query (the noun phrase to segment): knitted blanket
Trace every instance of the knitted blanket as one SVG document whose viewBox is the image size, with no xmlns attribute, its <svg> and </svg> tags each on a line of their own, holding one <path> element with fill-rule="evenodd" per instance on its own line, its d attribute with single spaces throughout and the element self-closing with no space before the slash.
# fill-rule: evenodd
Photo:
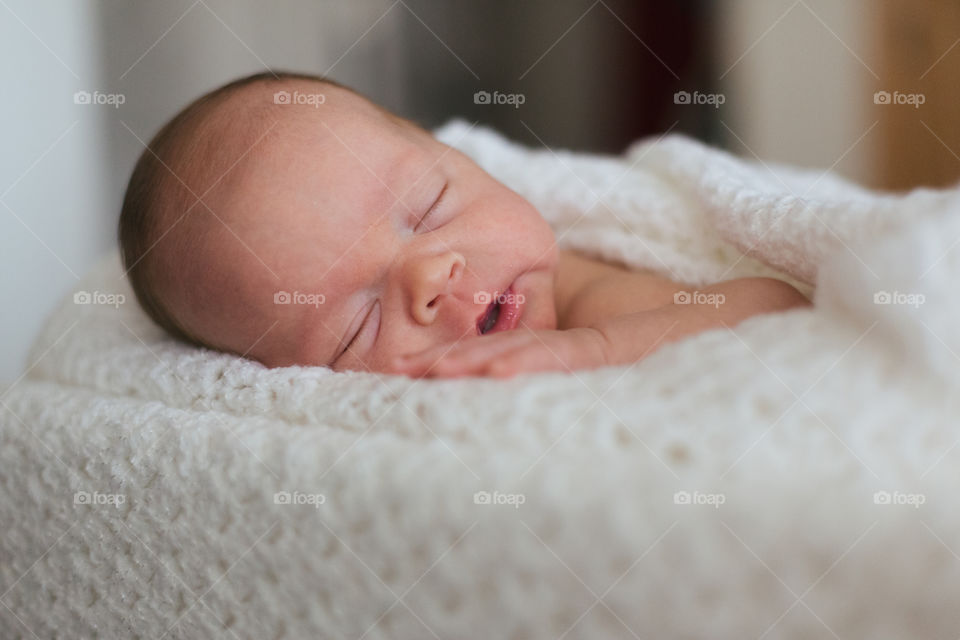
<svg viewBox="0 0 960 640">
<path fill-rule="evenodd" d="M 89 275 L 51 317 L 34 345 L 27 374 L 0 392 L 0 638 L 546 638 L 954 638 L 960 625 L 960 520 L 955 510 L 960 484 L 956 394 L 960 368 L 960 249 L 960 190 L 873 193 L 832 174 L 741 159 L 678 135 L 639 141 L 619 157 L 523 148 L 492 131 L 457 120 L 435 132 L 533 203 L 555 229 L 559 245 L 698 285 L 748 275 L 776 275 L 813 294 L 814 308 L 752 318 L 733 329 L 717 329 L 668 345 L 632 366 L 494 379 L 426 380 L 298 367 L 277 369 L 172 342 L 137 308 L 114 253 Z"/>
</svg>

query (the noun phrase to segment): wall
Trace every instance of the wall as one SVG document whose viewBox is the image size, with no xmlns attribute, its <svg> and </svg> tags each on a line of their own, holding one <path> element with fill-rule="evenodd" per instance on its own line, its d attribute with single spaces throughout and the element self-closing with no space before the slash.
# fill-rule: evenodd
<svg viewBox="0 0 960 640">
<path fill-rule="evenodd" d="M 825 169 L 832 167 L 844 176 L 874 186 L 878 181 L 875 160 L 880 144 L 880 134 L 872 116 L 874 88 L 882 71 L 874 38 L 876 27 L 872 3 L 866 0 L 729 0 L 717 4 L 718 64 L 727 101 L 726 139 L 731 150 L 747 156 Z"/>
<path fill-rule="evenodd" d="M 26 351 L 43 318 L 50 312 L 58 299 L 75 287 L 80 276 L 111 242 L 112 200 L 104 170 L 107 151 L 102 142 L 105 127 L 100 109 L 74 104 L 73 95 L 76 90 L 100 85 L 100 60 L 90 43 L 98 27 L 93 4 L 69 0 L 5 0 L 0 6 L 0 72 L 5 84 L 0 107 L 0 251 L 3 261 L 0 289 L 3 311 L 0 316 L 0 381 L 12 381 L 26 368 Z"/>
</svg>

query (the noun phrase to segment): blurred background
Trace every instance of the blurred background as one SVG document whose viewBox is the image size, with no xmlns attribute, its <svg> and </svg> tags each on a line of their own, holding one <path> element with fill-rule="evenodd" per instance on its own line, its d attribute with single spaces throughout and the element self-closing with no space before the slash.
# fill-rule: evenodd
<svg viewBox="0 0 960 640">
<path fill-rule="evenodd" d="M 0 382 L 11 382 L 28 370 L 27 349 L 45 317 L 101 255 L 115 246 L 115 226 L 126 182 L 142 147 L 166 120 L 197 96 L 233 78 L 271 68 L 324 74 L 354 87 L 391 110 L 433 128 L 455 116 L 486 124 L 525 144 L 615 154 L 638 138 L 680 132 L 751 158 L 828 169 L 867 186 L 893 190 L 954 184 L 960 176 L 960 121 L 955 112 L 960 90 L 953 77 L 960 60 L 960 4 L 953 0 L 541 0 L 273 0 L 167 0 L 160 2 L 117 0 L 0 0 L 0 67 L 7 87 L 0 105 L 0 253 L 1 257 Z M 497 95 L 515 97 L 497 105 Z"/>
</svg>

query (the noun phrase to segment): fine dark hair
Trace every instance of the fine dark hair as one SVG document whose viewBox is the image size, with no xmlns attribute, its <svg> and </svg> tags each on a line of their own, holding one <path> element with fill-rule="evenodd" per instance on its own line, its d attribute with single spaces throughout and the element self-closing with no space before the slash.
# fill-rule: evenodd
<svg viewBox="0 0 960 640">
<path fill-rule="evenodd" d="M 204 155 L 215 152 L 221 142 L 214 137 L 200 142 L 200 133 L 214 110 L 241 89 L 255 84 L 275 85 L 278 90 L 293 81 L 317 82 L 357 93 L 351 89 L 322 76 L 300 73 L 268 71 L 240 78 L 203 95 L 186 106 L 160 129 L 142 152 L 131 174 L 122 203 L 118 227 L 118 239 L 124 268 L 138 302 L 152 320 L 174 337 L 197 346 L 210 346 L 190 332 L 170 311 L 168 306 L 158 294 L 157 280 L 161 266 L 152 252 L 153 247 L 164 240 L 172 221 L 178 220 L 197 204 L 198 196 L 174 172 L 171 166 L 204 163 Z"/>
</svg>

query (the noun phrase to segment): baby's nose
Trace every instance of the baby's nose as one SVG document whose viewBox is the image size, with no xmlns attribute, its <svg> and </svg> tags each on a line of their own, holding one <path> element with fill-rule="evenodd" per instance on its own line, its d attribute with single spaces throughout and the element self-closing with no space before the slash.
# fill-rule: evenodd
<svg viewBox="0 0 960 640">
<path fill-rule="evenodd" d="M 461 278 L 467 262 L 460 253 L 449 251 L 443 254 L 422 259 L 414 266 L 412 276 L 413 283 L 411 299 L 413 316 L 418 323 L 428 325 L 436 320 L 443 298 L 451 294 L 453 287 Z"/>
</svg>

